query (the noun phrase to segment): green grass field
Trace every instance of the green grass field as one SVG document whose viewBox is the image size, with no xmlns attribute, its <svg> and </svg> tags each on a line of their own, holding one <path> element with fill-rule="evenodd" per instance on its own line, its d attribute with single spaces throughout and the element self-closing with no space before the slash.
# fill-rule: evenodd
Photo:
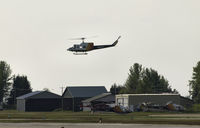
<svg viewBox="0 0 200 128">
<path fill-rule="evenodd" d="M 155 112 L 136 112 L 125 114 L 121 114 L 109 112 L 96 112 L 92 114 L 89 112 L 71 112 L 67 111 L 51 112 L 23 112 L 11 111 L 5 110 L 7 111 L 0 111 L 0 122 L 12 123 L 33 122 L 52 122 L 73 123 L 98 123 L 100 118 L 102 118 L 103 123 L 132 123 L 153 124 L 185 124 L 196 125 L 200 125 L 200 114 L 188 113 L 177 113 L 161 112 L 163 113 Z"/>
</svg>

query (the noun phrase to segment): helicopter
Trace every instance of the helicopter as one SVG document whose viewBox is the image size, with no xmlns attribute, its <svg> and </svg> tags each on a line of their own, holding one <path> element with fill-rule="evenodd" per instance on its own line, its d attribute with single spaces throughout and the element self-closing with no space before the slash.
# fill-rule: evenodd
<svg viewBox="0 0 200 128">
<path fill-rule="evenodd" d="M 122 37 L 120 36 L 119 36 L 116 41 L 112 44 L 108 45 L 94 45 L 94 43 L 92 42 L 85 42 L 86 37 L 85 39 L 85 37 L 79 38 L 75 38 L 72 40 L 82 40 L 82 43 L 80 44 L 74 44 L 73 47 L 68 48 L 67 51 L 75 52 L 73 53 L 76 55 L 87 55 L 88 50 L 89 51 L 101 49 L 105 48 L 114 47 L 118 42 L 118 40 Z"/>
</svg>

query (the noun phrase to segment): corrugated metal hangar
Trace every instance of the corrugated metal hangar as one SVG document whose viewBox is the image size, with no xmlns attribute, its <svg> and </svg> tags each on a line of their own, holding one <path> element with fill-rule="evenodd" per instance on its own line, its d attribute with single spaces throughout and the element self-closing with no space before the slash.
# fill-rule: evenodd
<svg viewBox="0 0 200 128">
<path fill-rule="evenodd" d="M 83 100 L 99 95 L 103 93 L 107 93 L 107 91 L 105 87 L 103 86 L 69 86 L 71 87 L 66 87 L 66 88 L 62 96 L 63 98 L 63 108 L 64 110 L 81 111 L 82 109 L 82 100 Z"/>
<path fill-rule="evenodd" d="M 145 102 L 148 103 L 152 103 L 165 106 L 168 102 L 171 102 L 175 104 L 181 105 L 185 107 L 188 107 L 192 105 L 192 100 L 188 99 L 183 97 L 178 94 L 164 93 L 162 94 L 122 94 L 116 95 L 116 104 L 125 107 L 134 107 Z"/>
<path fill-rule="evenodd" d="M 58 95 L 47 91 L 37 91 L 33 92 L 23 95 L 19 97 L 17 97 L 17 110 L 20 111 L 25 111 L 23 112 L 28 111 L 52 111 L 56 109 L 61 108 L 61 96 Z"/>
</svg>

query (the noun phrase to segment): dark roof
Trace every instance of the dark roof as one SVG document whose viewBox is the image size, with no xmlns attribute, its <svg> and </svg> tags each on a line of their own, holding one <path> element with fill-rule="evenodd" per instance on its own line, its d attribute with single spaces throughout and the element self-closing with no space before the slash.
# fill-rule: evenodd
<svg viewBox="0 0 200 128">
<path fill-rule="evenodd" d="M 92 97 L 103 93 L 107 93 L 107 91 L 105 87 L 103 86 L 70 86 L 69 88 L 68 86 L 63 94 L 68 90 L 72 96 L 73 97 Z"/>
<path fill-rule="evenodd" d="M 111 95 L 111 93 L 102 93 L 102 94 L 92 97 L 88 99 L 81 101 L 84 102 L 90 102 L 95 100 L 100 99 L 109 95 Z"/>
<path fill-rule="evenodd" d="M 36 92 L 32 92 L 18 97 L 15 99 L 25 99 L 32 96 L 36 95 L 42 92 L 43 91 L 34 91 Z"/>
<path fill-rule="evenodd" d="M 51 92 L 45 91 L 34 91 L 36 92 L 32 92 L 18 97 L 15 99 L 26 99 L 33 98 L 31 99 L 36 98 L 36 99 L 41 98 L 45 99 L 52 98 L 58 98 L 62 97 L 58 95 Z"/>
<path fill-rule="evenodd" d="M 109 95 L 108 95 L 104 97 L 97 99 L 94 101 L 101 102 L 115 102 L 115 95 L 111 94 Z"/>
</svg>

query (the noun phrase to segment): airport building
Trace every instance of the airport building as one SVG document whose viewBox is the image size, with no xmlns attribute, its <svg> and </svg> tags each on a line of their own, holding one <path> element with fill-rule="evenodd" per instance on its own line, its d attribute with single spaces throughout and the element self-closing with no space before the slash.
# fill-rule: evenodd
<svg viewBox="0 0 200 128">
<path fill-rule="evenodd" d="M 17 110 L 20 111 L 24 112 L 31 111 L 52 111 L 61 107 L 61 96 L 58 95 L 51 92 L 45 91 L 36 91 L 34 92 L 33 92 L 20 96 L 16 98 L 17 100 Z"/>
<path fill-rule="evenodd" d="M 82 101 L 89 98 L 99 95 L 103 93 L 107 93 L 107 91 L 105 87 L 103 86 L 69 86 L 71 87 L 66 87 L 66 88 L 62 96 L 62 104 L 63 104 L 62 106 L 64 110 L 81 111 L 82 111 Z"/>
<path fill-rule="evenodd" d="M 192 100 L 189 99 L 181 96 L 178 94 L 165 93 L 161 94 L 122 94 L 116 95 L 116 105 L 120 105 L 124 107 L 135 107 L 143 103 L 151 103 L 159 105 L 164 106 L 168 103 L 170 102 L 172 103 L 186 107 L 188 107 L 192 105 L 193 104 Z"/>
</svg>

